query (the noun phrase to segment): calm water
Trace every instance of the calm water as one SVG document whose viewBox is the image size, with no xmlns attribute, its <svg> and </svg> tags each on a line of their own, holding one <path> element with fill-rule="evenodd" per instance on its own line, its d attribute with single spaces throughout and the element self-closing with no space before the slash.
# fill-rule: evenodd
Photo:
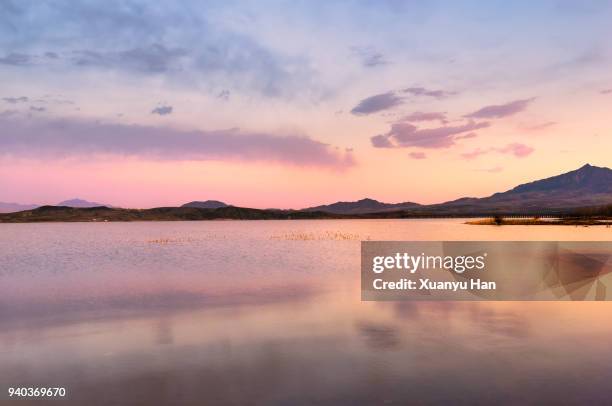
<svg viewBox="0 0 612 406">
<path fill-rule="evenodd" d="M 9 386 L 65 386 L 72 404 L 185 404 L 236 405 L 464 403 L 489 403 L 496 399 L 512 404 L 611 402 L 612 303 L 426 302 L 361 303 L 359 291 L 359 240 L 612 240 L 612 228 L 546 226 L 467 226 L 460 220 L 347 220 L 343 221 L 248 221 L 32 224 L 0 224 L 0 391 Z"/>
</svg>

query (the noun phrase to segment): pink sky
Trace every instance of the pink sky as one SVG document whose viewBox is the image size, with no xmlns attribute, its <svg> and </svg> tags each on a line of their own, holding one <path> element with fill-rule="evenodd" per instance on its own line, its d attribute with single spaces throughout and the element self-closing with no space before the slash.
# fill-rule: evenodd
<svg viewBox="0 0 612 406">
<path fill-rule="evenodd" d="M 135 11 L 94 4 L 76 6 L 71 15 L 59 8 L 24 5 L 24 12 L 5 16 L 16 30 L 0 31 L 0 202 L 51 204 L 73 197 L 124 207 L 174 206 L 188 201 L 214 199 L 240 206 L 294 208 L 368 197 L 387 202 L 435 203 L 467 196 L 485 196 L 512 188 L 518 184 L 576 169 L 586 163 L 612 167 L 609 117 L 612 105 L 610 5 L 518 5 L 506 8 L 499 5 L 458 6 L 453 2 L 393 7 L 380 3 L 350 8 L 334 3 L 316 9 L 304 4 L 288 8 L 264 2 L 260 5 L 194 5 L 190 15 L 171 4 Z M 41 28 L 52 23 L 62 28 L 51 34 Z"/>
</svg>

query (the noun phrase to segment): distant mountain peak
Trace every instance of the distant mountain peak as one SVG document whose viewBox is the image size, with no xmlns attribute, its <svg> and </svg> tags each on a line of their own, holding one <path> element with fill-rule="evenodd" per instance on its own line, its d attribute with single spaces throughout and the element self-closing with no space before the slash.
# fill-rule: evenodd
<svg viewBox="0 0 612 406">
<path fill-rule="evenodd" d="M 105 206 L 110 207 L 109 205 L 93 202 L 78 198 L 75 198 L 66 200 L 63 201 L 58 203 L 57 206 L 64 206 L 76 208 L 83 208 L 96 207 Z"/>
<path fill-rule="evenodd" d="M 609 170 L 608 168 L 595 166 L 588 163 L 573 171 L 567 172 L 570 173 L 574 172 L 577 173 L 589 173 L 603 170 L 604 171 Z"/>
<path fill-rule="evenodd" d="M 215 209 L 219 208 L 228 207 L 229 205 L 223 202 L 215 200 L 208 200 L 204 201 L 193 201 L 182 205 L 181 207 L 201 208 L 206 209 Z"/>
<path fill-rule="evenodd" d="M 520 185 L 504 193 L 546 192 L 559 191 L 569 192 L 581 190 L 585 193 L 612 193 L 612 170 L 608 168 L 593 166 L 588 163 L 578 169 L 555 176 Z"/>
<path fill-rule="evenodd" d="M 331 204 L 312 207 L 304 209 L 306 211 L 320 211 L 337 214 L 353 214 L 370 213 L 393 210 L 399 210 L 418 207 L 419 204 L 412 202 L 406 202 L 393 204 L 381 202 L 370 198 L 364 198 L 357 201 L 341 201 Z"/>
<path fill-rule="evenodd" d="M 0 202 L 0 213 L 8 213 L 34 209 L 40 205 L 30 204 L 25 204 L 5 202 Z"/>
</svg>

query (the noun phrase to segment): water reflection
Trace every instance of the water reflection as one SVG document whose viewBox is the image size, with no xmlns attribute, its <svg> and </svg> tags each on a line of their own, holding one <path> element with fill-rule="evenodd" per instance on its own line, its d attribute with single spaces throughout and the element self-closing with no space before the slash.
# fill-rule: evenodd
<svg viewBox="0 0 612 406">
<path fill-rule="evenodd" d="M 607 362 L 612 356 L 612 302 L 360 302 L 358 241 L 297 240 L 286 241 L 270 240 L 269 236 L 287 233 L 288 224 L 300 226 L 298 232 L 321 233 L 321 222 L 265 224 L 256 234 L 252 225 L 245 231 L 231 222 L 225 224 L 159 225 L 164 231 L 138 226 L 96 236 L 87 231 L 71 250 L 83 251 L 78 269 L 62 272 L 62 244 L 53 252 L 44 230 L 26 251 L 19 245 L 0 252 L 6 261 L 0 271 L 0 380 L 3 386 L 29 384 L 66 386 L 74 405 L 140 404 L 223 405 L 260 404 L 264 405 L 487 404 L 602 403 L 608 399 L 612 373 Z M 177 257 L 163 244 L 157 249 L 118 245 L 118 238 L 144 241 L 181 233 Z M 384 227 L 375 222 L 348 222 L 341 225 L 347 233 L 380 236 Z M 111 246 L 119 251 L 119 258 L 130 258 L 129 250 L 150 268 L 150 272 L 136 266 L 134 261 L 107 260 L 99 256 Z M 394 238 L 408 233 L 409 223 L 398 221 Z M 202 238 L 203 226 L 216 228 L 205 232 L 223 236 L 222 241 Z M 231 259 L 237 246 L 251 260 Z M 40 269 L 41 256 L 46 256 L 52 276 Z M 418 227 L 411 232 L 424 236 L 426 231 Z M 52 230 L 58 238 L 64 234 L 61 228 Z M 0 236 L 0 249 L 9 243 Z M 446 230 L 459 227 L 451 222 Z M 39 280 L 37 285 L 21 283 Z"/>
<path fill-rule="evenodd" d="M 501 394 L 507 402 L 568 400 L 551 389 L 542 391 L 532 380 L 573 385 L 569 400 L 593 399 L 607 392 L 602 376 L 612 378 L 605 361 L 612 353 L 609 343 L 612 327 L 598 324 L 612 314 L 609 303 L 560 303 L 481 303 L 421 302 L 409 305 L 393 303 L 364 303 L 332 295 L 319 294 L 297 300 L 283 300 L 255 305 L 232 305 L 194 310 L 184 309 L 128 317 L 73 320 L 69 323 L 45 325 L 29 324 L 0 333 L 3 351 L 0 373 L 4 382 L 53 382 L 69 386 L 74 404 L 107 404 L 119 401 L 126 404 L 351 404 L 406 403 L 413 399 L 478 403 L 483 395 Z M 537 391 L 534 398 L 524 399 L 524 390 Z"/>
<path fill-rule="evenodd" d="M 367 346 L 375 350 L 382 349 L 380 350 L 397 349 L 400 347 L 400 329 L 395 325 L 372 322 L 362 322 L 357 324 L 358 333 L 363 337 Z"/>
<path fill-rule="evenodd" d="M 496 309 L 490 306 L 484 304 L 480 304 L 471 310 L 470 314 L 472 322 L 487 333 L 491 335 L 497 335 L 504 336 L 515 339 L 523 339 L 528 337 L 530 333 L 530 325 L 528 320 L 524 314 L 512 309 Z"/>
</svg>

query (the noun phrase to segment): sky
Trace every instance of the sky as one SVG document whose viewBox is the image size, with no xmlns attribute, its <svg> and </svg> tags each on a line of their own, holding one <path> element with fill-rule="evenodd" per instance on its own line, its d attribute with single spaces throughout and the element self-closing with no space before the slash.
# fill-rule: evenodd
<svg viewBox="0 0 612 406">
<path fill-rule="evenodd" d="M 215 199 L 239 206 L 266 208 L 298 208 L 368 197 L 387 202 L 437 203 L 467 196 L 481 197 L 509 189 L 519 184 L 573 170 L 587 163 L 611 167 L 612 91 L 612 1 L 347 1 L 46 1 L 0 0 L 0 201 L 47 205 L 75 197 L 123 207 L 177 206 L 189 201 Z"/>
</svg>

